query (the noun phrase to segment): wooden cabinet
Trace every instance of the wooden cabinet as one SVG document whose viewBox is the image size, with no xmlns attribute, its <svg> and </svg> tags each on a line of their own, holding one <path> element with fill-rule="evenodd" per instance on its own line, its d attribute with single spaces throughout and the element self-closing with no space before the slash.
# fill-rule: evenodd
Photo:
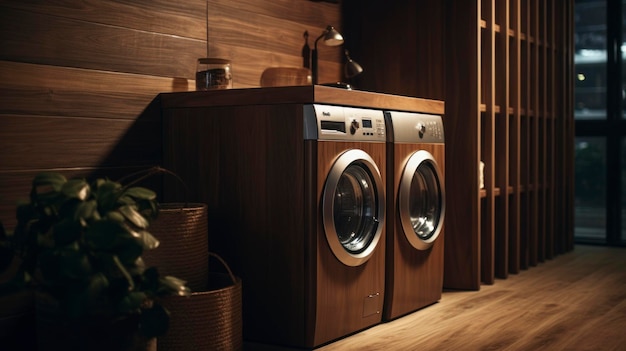
<svg viewBox="0 0 626 351">
<path fill-rule="evenodd" d="M 573 146 L 572 75 L 573 61 L 572 26 L 573 1 L 541 0 L 477 0 L 473 1 L 447 1 L 446 6 L 448 29 L 446 33 L 446 131 L 448 208 L 444 287 L 479 290 L 481 283 L 492 284 L 496 278 L 504 278 L 572 249 L 573 231 L 573 197 L 572 192 Z M 484 162 L 484 189 L 479 186 L 480 162 Z"/>
</svg>

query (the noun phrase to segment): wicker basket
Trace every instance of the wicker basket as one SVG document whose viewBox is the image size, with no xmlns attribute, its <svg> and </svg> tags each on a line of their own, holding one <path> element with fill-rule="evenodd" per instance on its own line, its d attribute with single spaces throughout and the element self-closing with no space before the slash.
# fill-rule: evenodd
<svg viewBox="0 0 626 351">
<path fill-rule="evenodd" d="M 147 266 L 157 266 L 161 275 L 171 275 L 186 281 L 192 291 L 203 291 L 207 288 L 209 267 L 208 266 L 209 253 L 208 242 L 208 205 L 199 203 L 162 203 L 158 216 L 150 225 L 149 230 L 160 242 L 159 248 L 143 252 L 142 257 Z"/>
<path fill-rule="evenodd" d="M 208 254 L 221 262 L 228 274 L 211 272 L 209 282 L 210 290 L 192 293 L 191 297 L 183 297 L 171 296 L 164 298 L 163 304 L 170 312 L 170 327 L 166 335 L 158 338 L 157 347 L 159 351 L 190 350 L 243 350 L 242 323 L 242 284 L 241 279 L 235 277 L 229 267 L 223 259 L 214 253 Z"/>
</svg>

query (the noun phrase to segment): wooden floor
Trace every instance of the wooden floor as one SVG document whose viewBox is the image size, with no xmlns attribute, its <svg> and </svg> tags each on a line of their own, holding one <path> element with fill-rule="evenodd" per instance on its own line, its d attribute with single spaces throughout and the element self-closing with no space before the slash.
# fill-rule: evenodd
<svg viewBox="0 0 626 351">
<path fill-rule="evenodd" d="M 495 284 L 482 286 L 480 291 L 467 292 L 445 291 L 440 302 L 390 322 L 381 324 L 317 349 L 318 351 L 373 350 L 600 350 L 626 350 L 626 249 L 591 246 L 576 246 L 574 251 L 557 257 L 503 280 L 497 280 Z"/>
<path fill-rule="evenodd" d="M 615 350 L 626 351 L 626 248 L 614 248 L 578 245 L 573 252 L 564 254 L 503 280 L 498 280 L 492 285 L 483 285 L 479 291 L 445 291 L 440 302 L 390 322 L 384 323 L 318 348 L 314 351 L 381 351 L 480 350 L 531 350 L 606 351 Z M 285 351 L 294 349 L 278 347 L 244 344 L 244 351 Z"/>
</svg>

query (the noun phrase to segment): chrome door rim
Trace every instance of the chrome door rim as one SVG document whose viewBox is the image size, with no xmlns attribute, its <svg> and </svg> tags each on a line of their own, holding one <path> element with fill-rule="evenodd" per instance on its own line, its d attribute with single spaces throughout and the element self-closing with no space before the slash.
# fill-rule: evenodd
<svg viewBox="0 0 626 351">
<path fill-rule="evenodd" d="M 426 250 L 430 248 L 441 233 L 442 228 L 445 215 L 445 191 L 441 179 L 442 179 L 438 164 L 430 152 L 424 150 L 420 150 L 415 152 L 408 158 L 401 176 L 398 192 L 398 214 L 405 237 L 414 248 L 420 250 Z M 411 219 L 410 208 L 410 193 L 413 176 L 417 173 L 419 168 L 424 162 L 430 163 L 430 168 L 433 170 L 439 190 L 439 217 L 433 233 L 426 239 L 421 238 L 415 233 Z"/>
<path fill-rule="evenodd" d="M 385 206 L 384 187 L 379 169 L 374 161 L 369 154 L 362 150 L 356 149 L 351 149 L 343 153 L 337 158 L 328 174 L 324 188 L 322 199 L 322 219 L 326 238 L 331 250 L 337 259 L 347 266 L 358 266 L 364 263 L 370 258 L 377 246 L 383 231 L 384 226 Z M 361 251 L 357 253 L 353 253 L 344 248 L 339 239 L 335 225 L 334 214 L 334 198 L 340 179 L 349 166 L 356 162 L 367 170 L 375 187 L 374 194 L 377 198 L 376 211 L 374 220 L 377 224 L 375 232 L 369 244 Z"/>
</svg>

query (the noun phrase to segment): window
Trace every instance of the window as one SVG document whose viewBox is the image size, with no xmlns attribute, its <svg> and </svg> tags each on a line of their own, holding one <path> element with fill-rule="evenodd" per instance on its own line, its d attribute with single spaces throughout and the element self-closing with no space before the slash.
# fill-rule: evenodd
<svg viewBox="0 0 626 351">
<path fill-rule="evenodd" d="M 575 120 L 576 125 L 575 154 L 575 240 L 579 243 L 596 243 L 612 245 L 626 245 L 626 112 L 626 79 L 624 75 L 626 68 L 622 68 L 626 52 L 624 11 L 626 11 L 626 0 L 575 0 L 575 100 Z"/>
</svg>

